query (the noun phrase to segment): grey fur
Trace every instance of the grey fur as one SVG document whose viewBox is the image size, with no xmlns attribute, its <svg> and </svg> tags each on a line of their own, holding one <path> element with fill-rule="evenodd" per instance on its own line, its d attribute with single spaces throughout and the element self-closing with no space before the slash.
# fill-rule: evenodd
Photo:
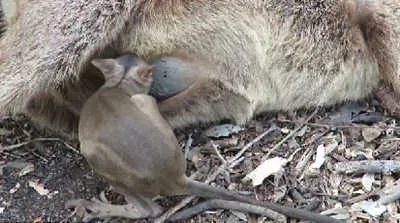
<svg viewBox="0 0 400 223">
<path fill-rule="evenodd" d="M 0 2 L 0 39 L 1 37 L 5 31 L 6 29 L 6 25 L 7 27 L 6 23 L 5 16 L 3 12 L 3 7 L 1 1 Z"/>
<path fill-rule="evenodd" d="M 76 133 L 77 121 L 82 104 L 104 81 L 99 73 L 90 66 L 90 60 L 95 57 L 114 57 L 122 54 L 133 53 L 149 61 L 165 56 L 184 55 L 205 65 L 198 69 L 202 80 L 186 92 L 191 96 L 178 101 L 168 101 L 160 104 L 160 109 L 173 127 L 185 126 L 192 123 L 213 121 L 228 118 L 242 124 L 257 113 L 274 110 L 288 110 L 323 105 L 329 105 L 348 100 L 358 100 L 366 97 L 377 87 L 380 80 L 384 80 L 399 93 L 400 35 L 400 0 L 309 0 L 305 1 L 279 0 L 221 0 L 211 1 L 165 0 L 129 0 L 125 1 L 113 0 L 86 1 L 76 0 L 35 0 L 26 2 L 17 20 L 8 29 L 0 43 L 0 114 L 25 112 L 38 123 L 67 134 Z"/>
</svg>

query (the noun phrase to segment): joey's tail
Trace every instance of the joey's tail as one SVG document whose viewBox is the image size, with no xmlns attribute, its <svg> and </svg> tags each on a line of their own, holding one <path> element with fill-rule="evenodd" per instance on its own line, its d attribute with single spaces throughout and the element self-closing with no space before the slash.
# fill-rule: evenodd
<svg viewBox="0 0 400 223">
<path fill-rule="evenodd" d="M 216 198 L 224 200 L 237 201 L 254 205 L 266 207 L 272 210 L 293 218 L 297 218 L 297 219 L 313 221 L 313 222 L 326 223 L 342 222 L 334 218 L 299 209 L 288 207 L 281 206 L 270 202 L 264 202 L 242 196 L 236 193 L 227 190 L 222 188 L 216 188 L 206 184 L 191 180 L 187 180 L 187 186 L 189 194 L 207 198 Z"/>
</svg>

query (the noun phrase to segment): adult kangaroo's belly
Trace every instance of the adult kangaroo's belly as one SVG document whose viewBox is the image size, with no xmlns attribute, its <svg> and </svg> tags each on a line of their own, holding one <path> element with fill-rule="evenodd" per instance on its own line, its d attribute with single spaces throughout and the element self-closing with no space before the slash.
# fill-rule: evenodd
<svg viewBox="0 0 400 223">
<path fill-rule="evenodd" d="M 151 61 L 157 68 L 154 74 L 154 81 L 150 94 L 157 98 L 161 105 L 168 104 L 168 113 L 174 112 L 178 112 L 178 105 L 182 103 L 187 105 L 185 109 L 190 111 L 193 104 L 201 95 L 215 95 L 204 99 L 209 103 L 225 95 L 225 101 L 219 102 L 227 104 L 233 101 L 247 101 L 249 107 L 254 108 L 256 113 L 274 110 L 292 110 L 304 107 L 330 105 L 344 101 L 361 99 L 369 95 L 380 81 L 376 64 L 367 58 L 355 57 L 346 62 L 340 61 L 333 61 L 328 71 L 327 65 L 319 66 L 324 58 L 315 58 L 304 68 L 294 66 L 289 68 L 287 64 L 293 64 L 293 59 L 286 58 L 282 56 L 273 58 L 256 72 L 249 76 L 256 77 L 243 80 L 248 87 L 245 96 L 229 86 L 232 84 L 219 76 L 210 77 L 199 68 L 194 67 L 192 63 L 176 57 L 165 57 Z M 302 60 L 301 55 L 297 54 L 297 60 Z M 232 95 L 227 95 L 225 91 L 230 91 Z M 241 110 L 229 110 L 236 113 Z M 214 82 L 219 82 L 215 87 Z M 234 109 L 238 107 L 230 107 Z"/>
</svg>

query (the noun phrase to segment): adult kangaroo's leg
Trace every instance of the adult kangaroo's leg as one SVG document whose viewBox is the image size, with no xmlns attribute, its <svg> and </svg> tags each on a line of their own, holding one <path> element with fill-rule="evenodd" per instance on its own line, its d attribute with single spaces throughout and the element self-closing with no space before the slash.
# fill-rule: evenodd
<svg viewBox="0 0 400 223">
<path fill-rule="evenodd" d="M 362 32 L 368 47 L 372 55 L 378 63 L 379 71 L 385 83 L 375 90 L 375 95 L 381 103 L 381 105 L 389 111 L 393 115 L 400 116 L 400 1 L 384 0 L 382 1 L 356 1 L 356 8 L 355 12 L 358 24 Z"/>
<path fill-rule="evenodd" d="M 159 107 L 161 112 L 173 127 L 182 127 L 188 124 L 193 124 L 197 122 L 210 122 L 225 119 L 229 119 L 241 124 L 250 119 L 253 114 L 252 105 L 245 95 L 242 95 L 226 85 L 231 82 L 214 79 L 211 74 L 218 69 L 214 65 L 206 60 L 198 58 L 194 59 L 180 55 L 178 56 L 168 56 L 153 60 L 151 63 L 157 67 L 153 73 L 154 82 L 149 93 L 159 101 Z"/>
<path fill-rule="evenodd" d="M 175 128 L 189 124 L 193 124 L 199 122 L 210 122 L 225 119 L 229 119 L 234 121 L 239 124 L 243 124 L 252 117 L 254 110 L 249 100 L 235 92 L 227 88 L 221 81 L 208 79 L 210 80 L 199 80 L 184 91 L 177 95 L 167 99 L 159 103 L 159 107 L 161 112 L 171 125 Z"/>
</svg>

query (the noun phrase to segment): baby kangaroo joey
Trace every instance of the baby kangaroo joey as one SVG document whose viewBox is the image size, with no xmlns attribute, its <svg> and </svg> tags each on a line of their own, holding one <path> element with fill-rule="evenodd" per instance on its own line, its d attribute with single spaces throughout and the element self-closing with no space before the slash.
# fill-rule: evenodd
<svg viewBox="0 0 400 223">
<path fill-rule="evenodd" d="M 139 58 L 132 56 L 123 56 L 116 59 L 95 59 L 91 63 L 103 72 L 105 79 L 105 83 L 95 94 L 90 97 L 83 107 L 79 127 L 79 138 L 81 145 L 81 151 L 94 171 L 106 179 L 119 192 L 127 196 L 128 205 L 115 205 L 77 200 L 69 203 L 70 207 L 82 205 L 93 212 L 88 218 L 96 217 L 119 216 L 134 218 L 156 217 L 163 210 L 149 199 L 159 195 L 165 196 L 184 195 L 194 195 L 207 198 L 216 198 L 241 202 L 266 207 L 290 217 L 305 220 L 330 223 L 339 221 L 330 217 L 299 209 L 286 207 L 267 202 L 257 201 L 220 188 L 216 188 L 203 183 L 192 180 L 185 176 L 186 168 L 186 161 L 171 127 L 159 112 L 157 104 L 154 98 L 146 94 L 149 90 L 152 80 L 152 68 Z"/>
</svg>

